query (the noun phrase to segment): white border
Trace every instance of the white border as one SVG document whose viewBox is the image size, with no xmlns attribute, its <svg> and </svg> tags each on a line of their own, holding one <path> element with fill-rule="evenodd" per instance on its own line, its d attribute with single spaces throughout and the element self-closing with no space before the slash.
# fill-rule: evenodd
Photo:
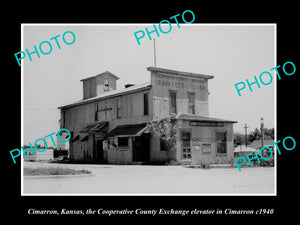
<svg viewBox="0 0 300 225">
<path fill-rule="evenodd" d="M 255 193 L 239 194 L 241 193 L 233 194 L 224 193 L 208 194 L 201 194 L 197 193 L 193 194 L 191 193 L 187 194 L 183 193 L 179 194 L 153 193 L 149 193 L 129 194 L 125 193 L 103 194 L 95 193 L 97 194 L 85 194 L 87 193 L 79 194 L 24 194 L 23 173 L 23 154 L 21 154 L 21 196 L 277 196 L 277 153 L 278 152 L 274 151 L 275 158 L 274 159 L 275 163 L 274 170 L 274 178 L 275 182 L 274 193 Z M 154 25 L 150 23 L 144 23 L 138 24 L 132 23 L 128 24 L 108 23 L 87 24 L 85 23 L 67 23 L 69 24 L 43 23 L 39 24 L 33 23 L 21 23 L 21 52 L 24 48 L 23 44 L 24 32 L 24 26 L 28 25 L 33 26 L 137 26 Z M 197 23 L 191 24 L 180 24 L 180 26 L 274 26 L 274 67 L 277 66 L 277 23 L 238 23 L 228 23 L 224 24 L 214 23 L 205 23 L 201 24 Z M 25 145 L 24 144 L 24 122 L 24 112 L 23 108 L 24 104 L 23 98 L 24 84 L 24 78 L 23 71 L 24 64 L 21 60 L 21 146 Z M 275 80 L 274 95 L 275 99 L 274 112 L 274 123 L 275 141 L 277 141 L 277 79 L 273 79 Z M 172 24 L 173 27 L 177 24 Z"/>
</svg>

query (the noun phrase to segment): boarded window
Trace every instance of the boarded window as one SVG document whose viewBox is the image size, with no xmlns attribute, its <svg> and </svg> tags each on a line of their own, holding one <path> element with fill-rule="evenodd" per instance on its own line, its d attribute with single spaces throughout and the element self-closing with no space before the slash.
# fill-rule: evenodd
<svg viewBox="0 0 300 225">
<path fill-rule="evenodd" d="M 169 93 L 170 105 L 170 113 L 177 113 L 177 109 L 176 105 L 177 107 L 176 100 L 176 93 L 175 91 L 171 91 L 170 89 Z"/>
<path fill-rule="evenodd" d="M 188 113 L 193 114 L 195 114 L 195 93 L 188 93 Z"/>
<path fill-rule="evenodd" d="M 95 121 L 98 121 L 98 106 L 97 102 L 94 106 L 94 117 Z"/>
<path fill-rule="evenodd" d="M 122 117 L 121 113 L 122 115 L 121 108 L 121 98 L 117 98 L 117 118 L 121 118 Z"/>
<path fill-rule="evenodd" d="M 144 110 L 144 115 L 148 115 L 149 114 L 148 99 L 148 93 L 144 93 L 143 96 Z"/>
<path fill-rule="evenodd" d="M 61 122 L 60 120 L 61 124 L 61 128 L 64 128 L 65 126 L 65 110 L 61 110 Z"/>
</svg>

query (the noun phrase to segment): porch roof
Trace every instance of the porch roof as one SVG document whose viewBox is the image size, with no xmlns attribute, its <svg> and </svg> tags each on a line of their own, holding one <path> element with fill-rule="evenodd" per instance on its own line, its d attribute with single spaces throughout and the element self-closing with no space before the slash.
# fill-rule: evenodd
<svg viewBox="0 0 300 225">
<path fill-rule="evenodd" d="M 145 123 L 140 123 L 142 124 L 138 124 L 122 125 L 118 126 L 108 133 L 108 137 L 117 136 L 138 136 L 143 133 L 143 132 L 146 128 L 147 124 Z"/>
<path fill-rule="evenodd" d="M 104 122 L 100 122 L 89 124 L 81 130 L 78 132 L 83 133 L 92 133 L 101 132 L 104 128 L 108 126 L 108 122 L 106 121 Z"/>
<path fill-rule="evenodd" d="M 195 121 L 212 122 L 218 122 L 237 123 L 237 121 L 227 120 L 218 118 L 208 117 L 192 114 L 184 113 L 180 113 L 176 115 L 175 118 L 181 120 Z"/>
</svg>

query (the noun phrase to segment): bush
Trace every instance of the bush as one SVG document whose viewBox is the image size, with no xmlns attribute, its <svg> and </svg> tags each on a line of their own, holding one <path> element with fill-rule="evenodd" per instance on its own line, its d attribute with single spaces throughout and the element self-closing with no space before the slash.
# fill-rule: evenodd
<svg viewBox="0 0 300 225">
<path fill-rule="evenodd" d="M 208 169 L 210 166 L 209 162 L 202 162 L 200 163 L 201 167 L 201 168 Z"/>
<path fill-rule="evenodd" d="M 56 167 L 39 167 L 37 168 L 24 168 L 23 172 L 24 174 L 24 176 L 29 176 L 48 175 L 68 175 L 85 174 L 91 174 L 91 171 L 85 170 L 84 169 L 80 170 L 76 170 L 68 168 Z"/>
</svg>

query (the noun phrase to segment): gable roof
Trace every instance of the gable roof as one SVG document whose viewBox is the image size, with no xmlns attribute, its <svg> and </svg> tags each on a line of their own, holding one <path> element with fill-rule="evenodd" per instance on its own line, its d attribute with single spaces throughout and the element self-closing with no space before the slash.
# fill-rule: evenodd
<svg viewBox="0 0 300 225">
<path fill-rule="evenodd" d="M 88 80 L 89 79 L 96 78 L 98 76 L 106 75 L 114 77 L 116 80 L 120 79 L 120 78 L 108 71 L 105 71 L 105 72 L 98 74 L 94 76 L 92 76 L 85 78 L 81 79 L 80 81 Z"/>
<path fill-rule="evenodd" d="M 147 124 L 145 123 L 140 123 L 142 124 L 138 124 L 122 125 L 118 126 L 108 133 L 107 137 L 118 136 L 136 136 L 138 135 L 146 128 Z"/>
<path fill-rule="evenodd" d="M 142 84 L 131 86 L 131 87 L 114 90 L 110 91 L 94 97 L 82 100 L 80 100 L 70 104 L 58 107 L 58 109 L 71 107 L 84 104 L 89 103 L 100 100 L 114 97 L 118 96 L 135 92 L 143 90 L 150 89 L 151 87 L 151 83 L 149 82 L 147 82 Z"/>
</svg>

